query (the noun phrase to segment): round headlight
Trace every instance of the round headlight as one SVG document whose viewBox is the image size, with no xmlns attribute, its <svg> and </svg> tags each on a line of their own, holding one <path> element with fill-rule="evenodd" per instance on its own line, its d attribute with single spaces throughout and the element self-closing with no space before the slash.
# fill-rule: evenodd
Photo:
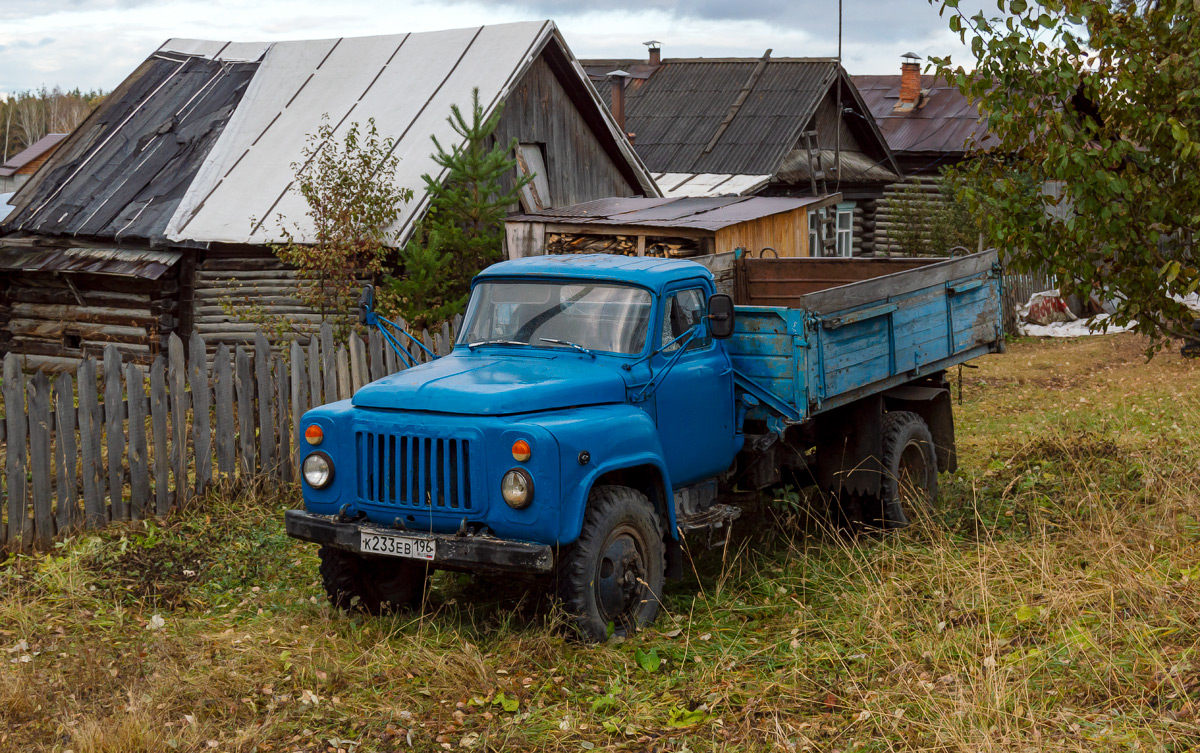
<svg viewBox="0 0 1200 753">
<path fill-rule="evenodd" d="M 307 456 L 303 462 L 302 470 L 305 481 L 313 488 L 320 489 L 329 485 L 333 479 L 334 471 L 333 464 L 329 456 L 322 452 L 316 452 Z"/>
<path fill-rule="evenodd" d="M 530 475 L 522 469 L 514 469 L 507 472 L 503 477 L 501 487 L 502 496 L 507 504 L 514 509 L 522 509 L 531 503 L 534 491 L 533 481 Z"/>
</svg>

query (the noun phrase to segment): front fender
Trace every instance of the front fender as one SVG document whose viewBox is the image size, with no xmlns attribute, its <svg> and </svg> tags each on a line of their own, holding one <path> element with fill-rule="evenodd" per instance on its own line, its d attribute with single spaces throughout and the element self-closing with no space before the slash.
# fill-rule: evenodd
<svg viewBox="0 0 1200 753">
<path fill-rule="evenodd" d="M 547 428 L 555 437 L 560 447 L 561 469 L 560 516 L 557 543 L 563 545 L 573 543 L 581 533 L 589 493 L 596 480 L 610 472 L 641 466 L 653 468 L 659 475 L 664 493 L 663 505 L 666 513 L 668 530 L 673 538 L 677 536 L 676 522 L 671 481 L 664 460 L 660 438 L 654 420 L 641 408 L 621 404 L 586 407 L 540 415 L 535 423 Z M 580 463 L 581 453 L 586 453 L 587 463 Z"/>
</svg>

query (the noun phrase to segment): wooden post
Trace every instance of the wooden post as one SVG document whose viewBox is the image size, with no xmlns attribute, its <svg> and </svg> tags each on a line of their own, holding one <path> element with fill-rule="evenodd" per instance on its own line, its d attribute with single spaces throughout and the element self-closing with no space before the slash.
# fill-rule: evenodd
<svg viewBox="0 0 1200 753">
<path fill-rule="evenodd" d="M 321 385 L 321 355 L 318 337 L 313 336 L 310 340 L 308 348 L 308 375 L 310 386 L 309 407 L 316 407 L 323 404 Z"/>
<path fill-rule="evenodd" d="M 338 386 L 336 377 L 335 354 L 332 325 L 326 320 L 320 327 L 321 345 L 321 351 L 323 358 L 322 366 L 324 387 L 324 402 L 329 403 L 338 400 Z"/>
<path fill-rule="evenodd" d="M 400 358 L 389 343 L 384 349 L 385 363 L 385 372 L 390 375 L 400 370 L 403 366 Z"/>
<path fill-rule="evenodd" d="M 188 367 L 188 375 L 191 391 L 193 412 L 193 445 L 195 461 L 195 492 L 197 496 L 203 495 L 212 479 L 212 435 L 210 421 L 210 412 L 212 388 L 209 378 L 205 343 L 198 333 L 193 333 L 189 341 L 190 357 Z"/>
<path fill-rule="evenodd" d="M 104 476 L 102 471 L 101 448 L 102 436 L 97 387 L 97 366 L 95 360 L 89 357 L 81 361 L 77 370 L 79 398 L 79 413 L 81 465 L 84 499 L 84 527 L 91 529 L 106 525 L 108 521 L 107 509 L 104 503 Z"/>
<path fill-rule="evenodd" d="M 179 510 L 185 506 L 189 493 L 189 486 L 187 476 L 187 419 L 188 401 L 185 382 L 186 373 L 182 340 L 173 332 L 168 339 L 168 379 L 170 392 L 172 428 L 172 443 L 171 452 L 172 470 L 175 482 L 175 505 Z"/>
<path fill-rule="evenodd" d="M 125 370 L 125 380 L 129 420 L 128 431 L 129 443 L 130 505 L 132 519 L 138 520 L 148 517 L 149 485 L 148 454 L 146 431 L 145 378 L 140 369 L 134 363 L 127 363 Z"/>
<path fill-rule="evenodd" d="M 242 346 L 238 345 L 235 352 L 236 369 L 235 384 L 238 407 L 238 433 L 241 452 L 241 473 L 247 481 L 256 471 L 254 444 L 255 431 L 253 394 L 254 388 L 251 375 L 250 358 Z"/>
<path fill-rule="evenodd" d="M 9 353 L 4 360 L 2 389 L 6 414 L 6 474 L 8 486 L 8 509 L 7 546 L 10 551 L 22 550 L 27 517 L 26 502 L 26 437 L 27 433 L 24 377 L 16 354 Z"/>
<path fill-rule="evenodd" d="M 76 437 L 76 413 L 73 381 L 70 373 L 63 372 L 55 380 L 56 423 L 55 428 L 56 442 L 57 510 L 57 530 L 61 533 L 75 530 L 82 520 L 82 512 L 79 507 L 77 469 L 78 447 Z"/>
<path fill-rule="evenodd" d="M 417 348 L 420 352 L 421 356 L 421 362 L 424 363 L 431 361 L 432 359 L 429 353 L 432 352 L 436 353 L 431 335 L 428 329 L 422 329 L 421 341 L 425 346 L 424 350 Z"/>
<path fill-rule="evenodd" d="M 275 360 L 275 401 L 277 417 L 277 437 L 278 443 L 276 455 L 280 471 L 279 476 L 284 482 L 290 482 L 293 477 L 291 461 L 291 449 L 288 408 L 289 401 L 288 376 L 282 356 L 276 355 Z"/>
<path fill-rule="evenodd" d="M 307 406 L 307 401 L 305 393 L 307 382 L 304 367 L 303 354 L 301 348 L 297 342 L 293 341 L 291 348 L 291 402 L 292 434 L 296 439 L 297 444 L 293 460 L 295 472 L 299 472 L 301 460 L 300 455 L 300 437 L 302 418 Z"/>
<path fill-rule="evenodd" d="M 220 343 L 216 351 L 214 364 L 217 468 L 220 475 L 232 480 L 236 473 L 236 461 L 235 440 L 236 430 L 234 418 L 234 387 L 229 348 L 226 343 Z"/>
<path fill-rule="evenodd" d="M 28 384 L 28 397 L 30 469 L 32 480 L 32 504 L 34 520 L 33 543 L 35 548 L 43 550 L 48 547 L 54 535 L 51 484 L 52 457 L 50 419 L 50 379 L 44 371 L 39 371 Z"/>
<path fill-rule="evenodd" d="M 120 353 L 113 344 L 105 346 L 103 359 L 104 371 L 104 400 L 105 442 L 107 451 L 108 471 L 108 485 L 111 520 L 129 520 L 129 511 L 124 496 L 124 476 L 123 457 L 125 453 L 124 410 L 122 398 L 123 391 Z"/>
<path fill-rule="evenodd" d="M 453 342 L 450 324 L 448 320 L 442 324 L 441 330 L 443 349 L 439 352 L 439 356 L 444 356 L 449 354 L 453 348 Z"/>
<path fill-rule="evenodd" d="M 352 389 L 349 366 L 349 359 L 345 346 L 338 346 L 336 354 L 337 392 L 337 399 L 342 400 L 349 399 L 352 395 Z"/>
<path fill-rule="evenodd" d="M 276 441 L 273 421 L 272 396 L 273 390 L 270 367 L 270 347 L 262 331 L 256 331 L 254 360 L 257 386 L 258 412 L 259 446 L 261 467 L 264 474 L 274 474 L 276 471 L 274 454 Z"/>
<path fill-rule="evenodd" d="M 375 381 L 382 378 L 387 374 L 383 351 L 384 345 L 380 334 L 377 328 L 371 328 L 368 337 L 370 360 L 370 380 Z"/>
<path fill-rule="evenodd" d="M 150 399 L 154 452 L 155 508 L 157 516 L 164 516 L 169 513 L 171 504 L 169 475 L 168 398 L 166 387 L 167 365 L 165 358 L 160 354 L 155 359 L 150 368 L 151 395 Z"/>
<path fill-rule="evenodd" d="M 368 373 L 366 348 L 361 338 L 354 334 L 350 335 L 350 357 L 352 393 L 359 389 L 369 381 Z"/>
</svg>

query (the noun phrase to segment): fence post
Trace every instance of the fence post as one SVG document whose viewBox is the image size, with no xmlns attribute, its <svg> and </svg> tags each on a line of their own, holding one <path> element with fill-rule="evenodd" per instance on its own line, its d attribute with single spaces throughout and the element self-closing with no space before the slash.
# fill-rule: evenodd
<svg viewBox="0 0 1200 753">
<path fill-rule="evenodd" d="M 296 472 L 299 473 L 301 460 L 300 456 L 301 444 L 300 434 L 303 414 L 306 409 L 307 400 L 305 396 L 306 380 L 302 350 L 298 343 L 293 341 L 291 345 L 291 403 L 292 433 L 297 443 L 295 452 L 292 460 Z"/>
<path fill-rule="evenodd" d="M 385 362 L 384 361 L 382 337 L 379 333 L 377 328 L 371 328 L 368 333 L 368 337 L 370 360 L 370 377 L 371 381 L 375 381 L 387 375 Z"/>
<path fill-rule="evenodd" d="M 173 332 L 168 339 L 168 376 L 171 406 L 172 434 L 171 460 L 175 484 L 175 507 L 182 510 L 188 498 L 189 486 L 187 476 L 187 418 L 188 402 L 185 384 L 185 369 L 182 340 Z"/>
<path fill-rule="evenodd" d="M 57 377 L 54 387 L 56 407 L 56 433 L 57 508 L 57 528 L 60 533 L 74 530 L 81 521 L 81 512 L 78 505 L 76 462 L 78 455 L 78 448 L 75 435 L 76 417 L 74 386 L 70 373 L 64 372 Z"/>
<path fill-rule="evenodd" d="M 2 387 L 6 413 L 6 474 L 8 482 L 8 512 L 7 545 L 10 551 L 18 551 L 23 548 L 26 517 L 26 432 L 26 419 L 24 378 L 17 356 L 10 352 L 4 359 L 3 374 L 4 378 Z"/>
<path fill-rule="evenodd" d="M 146 432 L 145 379 L 140 369 L 134 363 L 127 363 L 125 370 L 125 377 L 129 424 L 129 436 L 128 447 L 130 482 L 130 506 L 133 520 L 140 520 L 147 517 L 147 507 L 149 496 L 148 452 Z"/>
<path fill-rule="evenodd" d="M 335 365 L 335 351 L 333 341 L 333 332 L 331 323 L 325 320 L 320 327 L 323 378 L 324 386 L 324 403 L 338 401 L 338 386 Z"/>
<path fill-rule="evenodd" d="M 342 400 L 349 399 L 352 395 L 352 388 L 350 375 L 348 354 L 345 345 L 337 347 L 336 358 L 337 386 L 337 399 Z"/>
<path fill-rule="evenodd" d="M 274 392 L 277 423 L 277 437 L 278 443 L 276 455 L 280 479 L 286 482 L 292 481 L 291 449 L 288 408 L 289 402 L 288 377 L 282 355 L 276 355 L 274 359 L 275 365 L 275 388 Z"/>
<path fill-rule="evenodd" d="M 232 479 L 236 473 L 235 429 L 233 399 L 234 389 L 229 347 L 225 342 L 217 346 L 214 365 L 216 430 L 216 449 L 218 474 Z"/>
<path fill-rule="evenodd" d="M 122 395 L 121 359 L 119 352 L 113 344 L 105 346 L 103 359 L 104 371 L 104 401 L 105 435 L 108 465 L 108 484 L 111 520 L 129 520 L 129 511 L 124 498 L 124 467 L 122 462 L 125 451 L 124 410 Z"/>
<path fill-rule="evenodd" d="M 321 356 L 319 339 L 315 335 L 310 338 L 308 349 L 308 375 L 310 386 L 310 407 L 315 407 L 322 404 L 321 375 Z"/>
<path fill-rule="evenodd" d="M 264 474 L 273 474 L 277 471 L 274 456 L 275 434 L 272 417 L 272 387 L 270 367 L 270 347 L 262 331 L 256 331 L 254 360 L 257 385 L 259 444 L 261 469 Z"/>
<path fill-rule="evenodd" d="M 101 426 L 97 387 L 97 365 L 95 360 L 89 357 L 81 362 L 77 370 L 79 398 L 79 414 L 81 457 L 81 472 L 83 476 L 84 508 L 84 526 L 89 529 L 106 525 L 108 521 L 107 509 L 104 503 L 104 475 L 102 470 L 101 449 L 102 443 Z"/>
<path fill-rule="evenodd" d="M 361 338 L 353 332 L 350 336 L 350 357 L 352 393 L 356 391 L 369 381 L 366 359 L 366 348 Z"/>
<path fill-rule="evenodd" d="M 196 462 L 195 475 L 195 492 L 197 496 L 203 495 L 212 479 L 212 437 L 210 421 L 210 410 L 212 389 L 209 378 L 205 343 L 198 333 L 193 333 L 189 341 L 190 355 L 188 367 L 188 376 L 191 388 L 193 413 L 193 445 Z"/>
<path fill-rule="evenodd" d="M 151 396 L 150 401 L 154 450 L 155 507 L 157 516 L 164 516 L 169 513 L 171 502 L 169 486 L 168 398 L 166 388 L 166 376 L 167 366 L 165 358 L 160 353 L 152 363 L 150 370 Z"/>
<path fill-rule="evenodd" d="M 32 504 L 34 520 L 34 547 L 45 550 L 54 536 L 51 487 L 50 379 L 44 371 L 39 371 L 28 384 L 28 401 L 30 456 L 32 484 Z"/>
<path fill-rule="evenodd" d="M 238 433 L 241 452 L 241 471 L 247 482 L 256 471 L 254 444 L 255 425 L 254 421 L 253 384 L 251 374 L 250 358 L 242 346 L 238 345 L 235 351 L 236 370 L 235 381 L 238 409 Z"/>
</svg>

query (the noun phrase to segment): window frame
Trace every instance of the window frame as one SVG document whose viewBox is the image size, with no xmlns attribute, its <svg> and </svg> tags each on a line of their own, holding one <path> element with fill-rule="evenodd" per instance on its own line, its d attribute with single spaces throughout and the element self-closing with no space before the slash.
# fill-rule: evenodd
<svg viewBox="0 0 1200 753">
<path fill-rule="evenodd" d="M 699 294 L 702 316 L 701 320 L 702 336 L 694 339 L 688 344 L 683 355 L 708 350 L 713 347 L 714 341 L 706 321 L 708 299 L 704 286 L 700 284 L 687 284 L 665 291 L 662 295 L 661 315 L 657 325 L 657 331 L 659 339 L 657 351 L 660 355 L 669 357 L 677 352 L 678 343 L 674 349 L 666 350 L 665 346 L 671 339 L 663 339 L 664 327 L 667 323 L 670 312 L 671 301 L 678 295 L 694 290 Z"/>
</svg>

